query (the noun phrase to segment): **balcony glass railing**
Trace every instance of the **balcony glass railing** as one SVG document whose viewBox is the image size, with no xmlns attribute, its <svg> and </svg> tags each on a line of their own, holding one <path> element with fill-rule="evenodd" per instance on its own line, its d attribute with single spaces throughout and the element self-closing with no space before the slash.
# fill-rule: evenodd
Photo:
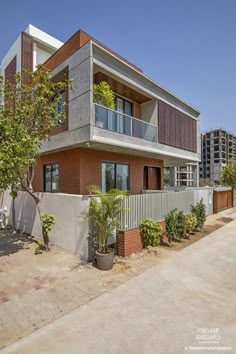
<svg viewBox="0 0 236 354">
<path fill-rule="evenodd" d="M 108 130 L 122 134 L 149 141 L 153 142 L 157 142 L 157 126 L 151 124 L 122 113 L 107 108 L 98 104 L 95 104 L 95 123 L 96 127 L 102 128 Z"/>
</svg>

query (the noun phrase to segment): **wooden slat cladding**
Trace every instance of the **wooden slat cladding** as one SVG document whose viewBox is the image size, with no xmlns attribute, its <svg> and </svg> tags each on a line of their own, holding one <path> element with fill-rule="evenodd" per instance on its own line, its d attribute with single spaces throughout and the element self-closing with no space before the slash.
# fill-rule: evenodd
<svg viewBox="0 0 236 354">
<path fill-rule="evenodd" d="M 21 69 L 26 69 L 30 71 L 33 71 L 33 37 L 24 32 L 22 32 L 22 40 L 21 44 L 22 48 L 21 57 Z M 22 78 L 24 83 L 28 83 L 30 79 L 28 75 L 22 71 Z"/>
<path fill-rule="evenodd" d="M 102 81 L 106 81 L 111 87 L 114 93 L 124 97 L 140 104 L 150 101 L 150 98 L 133 89 L 118 81 L 112 78 L 101 72 L 97 72 L 94 76 L 94 83 L 98 83 Z"/>
<path fill-rule="evenodd" d="M 14 82 L 16 71 L 16 59 L 17 61 L 16 55 L 8 65 L 5 70 L 5 82 L 8 81 L 12 83 Z"/>
<path fill-rule="evenodd" d="M 185 114 L 179 111 L 165 103 L 159 100 L 159 125 L 158 129 L 159 133 L 159 143 L 168 145 L 193 152 L 197 152 L 197 122 Z"/>
</svg>

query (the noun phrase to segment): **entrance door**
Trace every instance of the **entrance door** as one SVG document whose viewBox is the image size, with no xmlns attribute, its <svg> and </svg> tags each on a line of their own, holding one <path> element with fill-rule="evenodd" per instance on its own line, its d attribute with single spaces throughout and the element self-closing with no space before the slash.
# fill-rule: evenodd
<svg viewBox="0 0 236 354">
<path fill-rule="evenodd" d="M 146 190 L 160 190 L 161 188 L 161 168 L 157 167 L 148 166 L 144 166 L 143 179 L 143 189 Z"/>
</svg>

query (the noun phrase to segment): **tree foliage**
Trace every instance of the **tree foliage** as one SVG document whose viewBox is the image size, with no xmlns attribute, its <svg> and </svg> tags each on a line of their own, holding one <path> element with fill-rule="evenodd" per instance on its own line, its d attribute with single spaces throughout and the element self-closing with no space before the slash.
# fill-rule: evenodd
<svg viewBox="0 0 236 354">
<path fill-rule="evenodd" d="M 95 83 L 93 87 L 93 95 L 95 103 L 97 103 L 103 105 L 108 108 L 113 109 L 115 108 L 114 95 L 112 90 L 110 86 L 107 82 L 103 81 L 101 81 L 101 82 L 97 84 Z"/>
<path fill-rule="evenodd" d="M 222 171 L 221 178 L 221 183 L 226 186 L 228 186 L 234 189 L 236 189 L 236 161 L 234 160 L 232 161 L 226 165 L 224 167 Z"/>
<path fill-rule="evenodd" d="M 4 82 L 2 77 L 0 77 L 0 97 L 3 103 L 0 107 L 0 188 L 5 189 L 12 187 L 16 190 L 23 189 L 31 193 L 35 162 L 40 152 L 41 142 L 47 138 L 51 130 L 55 129 L 58 125 L 60 119 L 64 118 L 64 113 L 58 112 L 57 107 L 61 94 L 62 90 L 69 86 L 68 80 L 57 82 L 51 81 L 51 73 L 42 66 L 39 66 L 35 72 L 17 73 L 13 80 Z M 23 79 L 27 73 L 27 81 Z"/>
</svg>

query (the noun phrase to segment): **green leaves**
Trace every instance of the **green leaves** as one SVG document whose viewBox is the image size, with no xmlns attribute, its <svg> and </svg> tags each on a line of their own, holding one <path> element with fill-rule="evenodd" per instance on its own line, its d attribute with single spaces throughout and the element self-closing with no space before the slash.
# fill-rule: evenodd
<svg viewBox="0 0 236 354">
<path fill-rule="evenodd" d="M 206 206 L 204 204 L 202 199 L 195 205 L 197 206 L 191 206 L 191 212 L 195 215 L 197 220 L 196 229 L 200 228 L 201 229 L 202 229 L 205 223 L 206 219 Z"/>
<path fill-rule="evenodd" d="M 96 194 L 96 196 L 91 197 L 90 202 L 89 210 L 87 214 L 88 215 L 91 226 L 95 228 L 96 236 L 98 247 L 99 252 L 104 253 L 108 253 L 108 241 L 112 233 L 119 224 L 118 216 L 123 209 L 122 204 L 123 195 L 127 195 L 127 192 L 116 189 L 109 191 L 109 193 L 101 193 L 98 187 L 94 186 L 90 186 L 89 189 L 90 193 Z"/>
<path fill-rule="evenodd" d="M 43 212 L 41 213 L 42 225 L 42 231 L 44 243 L 46 247 L 47 248 L 48 248 L 49 238 L 49 234 L 51 231 L 52 227 L 55 223 L 55 219 L 54 215 L 47 212 Z"/>
<path fill-rule="evenodd" d="M 23 184 L 26 190 L 31 186 L 32 178 L 32 171 L 40 152 L 41 142 L 48 137 L 50 131 L 57 127 L 58 121 L 61 117 L 62 113 L 57 111 L 56 102 L 51 101 L 56 92 L 59 98 L 61 90 L 69 87 L 69 82 L 66 80 L 62 82 L 55 82 L 50 79 L 50 72 L 41 66 L 34 72 L 27 72 L 27 76 L 31 79 L 25 83 L 23 79 L 25 73 L 17 73 L 13 82 L 9 82 L 4 83 L 0 77 L 0 97 L 4 98 L 4 106 L 0 108 L 0 188 L 6 189 L 13 185 L 15 190 L 19 190 Z"/>
<path fill-rule="evenodd" d="M 233 187 L 231 188 L 236 189 L 236 162 L 235 160 L 230 162 L 225 166 L 224 167 L 222 171 L 221 178 L 221 183 L 226 186 Z"/>
<path fill-rule="evenodd" d="M 162 231 L 161 226 L 160 224 L 154 223 L 152 219 L 151 218 L 147 218 L 141 221 L 139 226 L 142 237 L 143 235 L 144 245 L 146 247 L 150 246 L 154 247 L 159 245 L 160 243 Z"/>
<path fill-rule="evenodd" d="M 94 84 L 93 88 L 93 92 L 94 102 L 102 105 L 111 109 L 114 109 L 115 107 L 114 99 L 114 95 L 112 90 L 108 83 L 104 81 L 99 82 L 101 83 L 95 84 Z"/>
</svg>

